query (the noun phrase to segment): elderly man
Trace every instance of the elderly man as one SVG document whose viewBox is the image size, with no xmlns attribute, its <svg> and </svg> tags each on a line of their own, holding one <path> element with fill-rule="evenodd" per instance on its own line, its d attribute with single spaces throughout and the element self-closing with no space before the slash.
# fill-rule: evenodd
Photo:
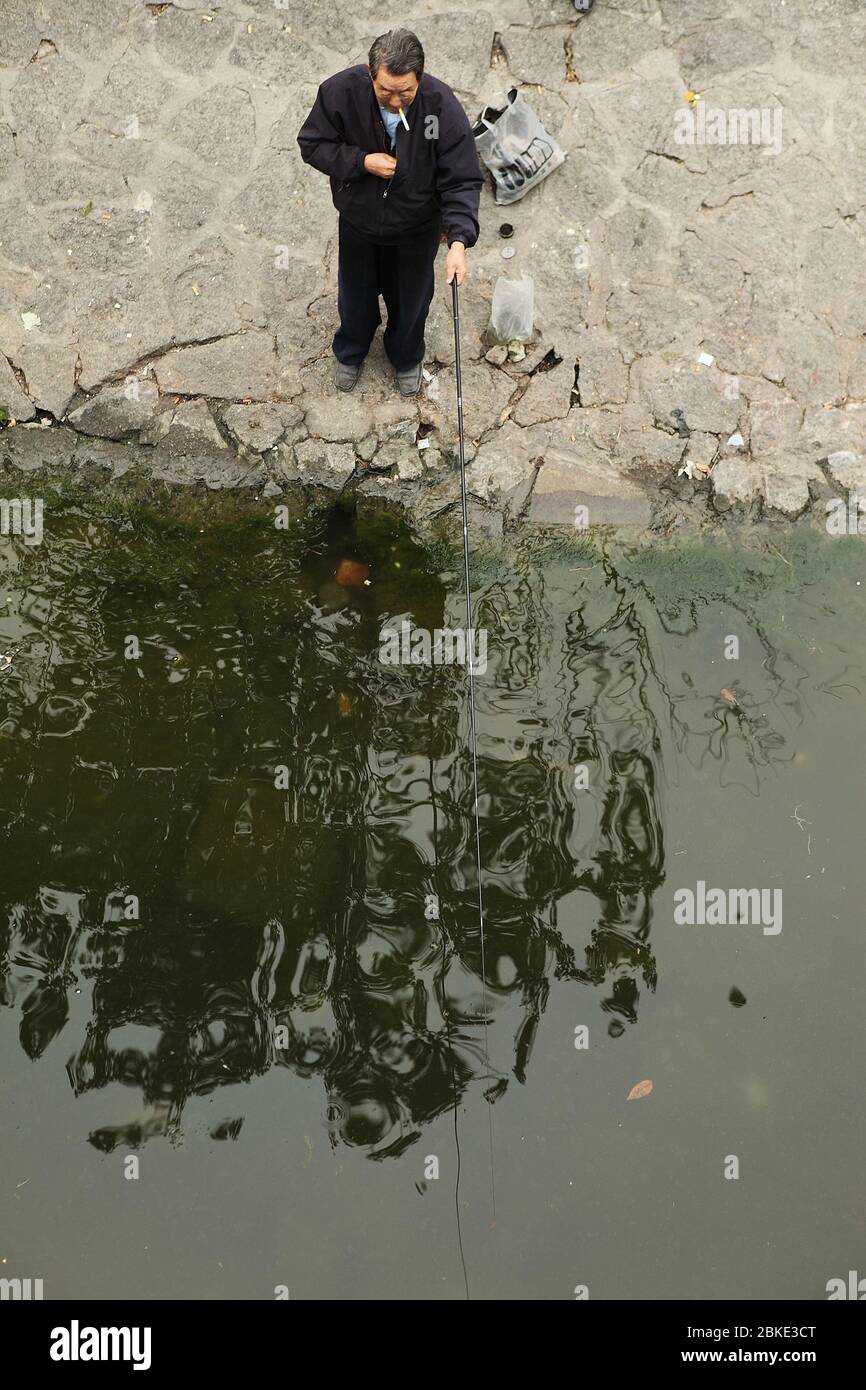
<svg viewBox="0 0 866 1390">
<path fill-rule="evenodd" d="M 340 71 L 320 84 L 315 102 L 297 137 L 303 160 L 329 176 L 333 201 L 338 213 L 338 307 L 341 324 L 333 339 L 334 383 L 339 390 L 352 390 L 377 327 L 381 324 L 379 293 L 384 297 L 388 315 L 384 344 L 402 395 L 413 396 L 420 388 L 425 347 L 424 329 L 434 289 L 433 267 L 443 228 L 447 239 L 446 282 L 462 283 L 466 270 L 465 251 L 479 239 L 478 208 L 483 176 L 470 123 L 455 95 L 444 82 L 424 72 L 424 51 L 416 36 L 404 28 L 378 36 L 369 50 L 369 61 Z"/>
</svg>

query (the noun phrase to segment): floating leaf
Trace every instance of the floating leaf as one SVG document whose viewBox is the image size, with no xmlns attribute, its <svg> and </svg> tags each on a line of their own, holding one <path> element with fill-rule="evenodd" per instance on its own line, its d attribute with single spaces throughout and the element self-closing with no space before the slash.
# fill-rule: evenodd
<svg viewBox="0 0 866 1390">
<path fill-rule="evenodd" d="M 643 1080 L 636 1084 L 629 1093 L 627 1100 L 639 1099 L 649 1095 L 653 1089 L 653 1082 L 650 1080 Z"/>
<path fill-rule="evenodd" d="M 736 987 L 732 987 L 729 993 L 728 998 L 729 1002 L 735 1007 L 742 1007 L 747 1002 L 744 994 Z"/>
<path fill-rule="evenodd" d="M 354 587 L 360 587 L 368 580 L 370 572 L 369 567 L 360 562 L 349 559 L 343 559 L 336 570 L 335 576 L 337 583 L 343 586 Z"/>
</svg>

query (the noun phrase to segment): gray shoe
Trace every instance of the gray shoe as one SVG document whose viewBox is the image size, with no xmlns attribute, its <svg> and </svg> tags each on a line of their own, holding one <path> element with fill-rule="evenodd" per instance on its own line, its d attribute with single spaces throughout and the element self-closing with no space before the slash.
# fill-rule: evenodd
<svg viewBox="0 0 866 1390">
<path fill-rule="evenodd" d="M 335 359 L 333 378 L 334 384 L 339 391 L 348 392 L 354 388 L 360 375 L 361 365 L 347 365 Z"/>
<path fill-rule="evenodd" d="M 422 362 L 406 370 L 397 373 L 396 377 L 401 395 L 408 397 L 415 395 L 419 391 L 422 379 Z"/>
</svg>

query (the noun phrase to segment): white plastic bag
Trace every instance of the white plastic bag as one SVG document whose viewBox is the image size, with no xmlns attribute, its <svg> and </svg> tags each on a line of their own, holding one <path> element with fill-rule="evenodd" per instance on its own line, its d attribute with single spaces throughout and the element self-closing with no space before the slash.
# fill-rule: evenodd
<svg viewBox="0 0 866 1390">
<path fill-rule="evenodd" d="M 510 280 L 499 276 L 494 288 L 491 310 L 490 335 L 499 343 L 508 343 L 515 339 L 525 343 L 532 337 L 534 312 L 534 282 L 530 276 L 519 280 Z"/>
<path fill-rule="evenodd" d="M 564 162 L 565 155 L 558 143 L 548 133 L 537 115 L 524 99 L 516 87 L 508 91 L 505 108 L 486 107 L 473 128 L 479 156 L 493 176 L 496 204 L 509 204 L 517 201 Z"/>
</svg>

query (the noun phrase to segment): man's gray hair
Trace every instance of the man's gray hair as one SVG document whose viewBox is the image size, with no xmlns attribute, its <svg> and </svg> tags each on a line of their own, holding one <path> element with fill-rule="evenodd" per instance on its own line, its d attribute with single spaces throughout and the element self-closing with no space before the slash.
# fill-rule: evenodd
<svg viewBox="0 0 866 1390">
<path fill-rule="evenodd" d="M 375 78 L 381 65 L 396 77 L 413 72 L 420 82 L 424 69 L 424 53 L 422 45 L 414 33 L 404 28 L 398 28 L 378 36 L 373 42 L 369 51 L 368 59 L 371 77 Z"/>
</svg>

